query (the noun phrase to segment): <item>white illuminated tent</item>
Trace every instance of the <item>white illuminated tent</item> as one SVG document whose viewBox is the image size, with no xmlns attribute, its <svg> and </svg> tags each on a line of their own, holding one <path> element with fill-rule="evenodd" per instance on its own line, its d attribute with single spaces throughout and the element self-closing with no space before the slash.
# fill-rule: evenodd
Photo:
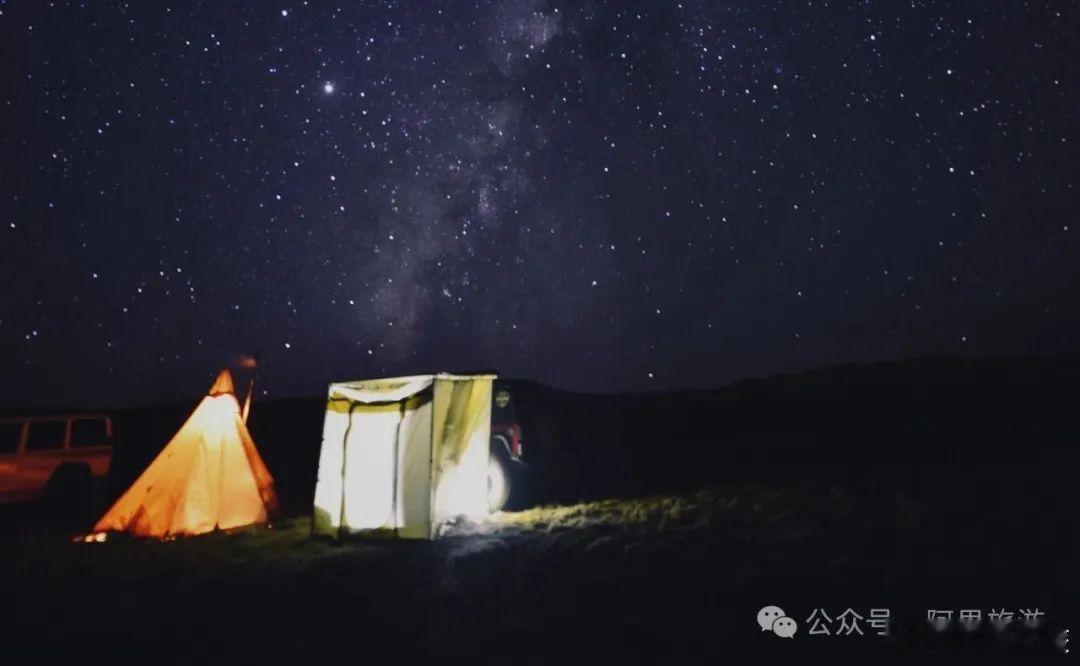
<svg viewBox="0 0 1080 666">
<path fill-rule="evenodd" d="M 487 495 L 492 383 L 495 375 L 461 375 L 439 374 L 334 383 L 329 389 L 316 487 L 313 530 L 316 534 L 371 533 L 413 538 L 432 538 L 439 523 L 458 515 L 475 516 L 487 513 Z"/>
</svg>

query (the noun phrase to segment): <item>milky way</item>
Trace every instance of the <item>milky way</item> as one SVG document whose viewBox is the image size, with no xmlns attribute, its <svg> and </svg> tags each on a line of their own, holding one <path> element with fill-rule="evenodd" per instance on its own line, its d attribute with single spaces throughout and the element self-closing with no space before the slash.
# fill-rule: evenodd
<svg viewBox="0 0 1080 666">
<path fill-rule="evenodd" d="M 578 390 L 661 390 L 839 363 L 935 355 L 1047 354 L 1080 350 L 1080 253 L 1077 246 L 1078 9 L 1066 2 L 508 2 L 0 3 L 0 373 L 2 403 L 150 401 L 196 394 L 217 367 L 241 354 L 259 353 L 268 397 L 317 393 L 332 379 L 485 367 Z"/>
</svg>

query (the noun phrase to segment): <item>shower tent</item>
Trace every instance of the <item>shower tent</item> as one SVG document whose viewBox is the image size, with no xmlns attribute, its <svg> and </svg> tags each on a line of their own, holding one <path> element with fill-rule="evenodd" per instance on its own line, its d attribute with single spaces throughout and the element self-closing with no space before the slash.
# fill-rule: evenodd
<svg viewBox="0 0 1080 666">
<path fill-rule="evenodd" d="M 437 525 L 457 515 L 476 516 L 487 513 L 487 495 L 492 384 L 494 374 L 464 375 L 438 374 L 335 383 L 329 387 L 314 503 L 313 533 L 338 536 L 350 532 L 425 539 L 435 537 Z"/>
</svg>

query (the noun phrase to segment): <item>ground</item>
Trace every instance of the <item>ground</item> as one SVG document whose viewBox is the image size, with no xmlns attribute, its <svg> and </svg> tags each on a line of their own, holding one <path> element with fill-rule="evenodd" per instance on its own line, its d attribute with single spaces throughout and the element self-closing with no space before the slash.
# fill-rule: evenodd
<svg viewBox="0 0 1080 666">
<path fill-rule="evenodd" d="M 35 662 L 60 651 L 78 659 L 127 652 L 158 662 L 190 662 L 192 656 L 310 662 L 323 655 L 349 654 L 358 662 L 388 651 L 404 662 L 430 656 L 477 663 L 626 662 L 717 664 L 724 660 L 798 663 L 809 655 L 857 654 L 861 660 L 893 654 L 1061 654 L 1053 639 L 1076 622 L 1076 450 L 1075 387 L 1080 359 L 932 360 L 836 368 L 743 383 L 711 392 L 608 396 L 574 395 L 525 381 L 513 384 L 528 465 L 514 478 L 515 508 L 539 507 L 454 526 L 434 542 L 311 539 L 309 523 L 325 403 L 316 397 L 255 405 L 251 431 L 275 478 L 284 509 L 271 526 L 169 542 L 112 538 L 104 544 L 71 544 L 71 535 L 87 530 L 105 507 L 88 506 L 66 526 L 45 506 L 0 506 L 0 640 L 5 658 L 27 653 Z M 118 439 L 104 503 L 126 489 L 192 410 L 190 403 L 115 412 Z M 976 632 L 931 630 L 926 619 L 929 611 L 981 610 L 985 619 Z M 799 627 L 790 641 L 760 630 L 756 613 L 766 605 L 779 606 Z M 989 612 L 1013 612 L 1015 621 L 999 633 L 990 626 Z M 836 634 L 848 609 L 864 617 L 858 631 Z M 889 610 L 889 636 L 869 626 L 870 612 Z M 828 615 L 830 634 L 813 633 L 813 617 Z M 1024 609 L 1039 626 L 1024 627 Z"/>
<path fill-rule="evenodd" d="M 187 661 L 197 655 L 291 658 L 342 652 L 478 658 L 481 663 L 545 663 L 590 657 L 627 661 L 670 659 L 694 663 L 734 655 L 773 659 L 816 653 L 894 654 L 1005 651 L 1053 652 L 1053 634 L 1060 629 L 1067 599 L 1055 577 L 1063 568 L 1052 544 L 1030 540 L 1038 531 L 1009 526 L 1010 539 L 996 540 L 992 527 L 943 523 L 935 517 L 931 497 L 865 484 L 836 485 L 806 482 L 781 485 L 742 484 L 710 487 L 684 494 L 544 507 L 451 525 L 433 542 L 312 539 L 307 515 L 293 514 L 266 527 L 166 542 L 118 538 L 99 544 L 71 543 L 70 533 L 33 518 L 33 510 L 6 516 L 0 546 L 12 558 L 0 574 L 10 618 L 0 629 L 8 653 L 139 654 L 160 661 Z M 926 607 L 1039 607 L 1045 615 L 1038 629 L 935 633 L 925 625 Z M 871 608 L 891 609 L 890 635 L 882 638 L 864 621 L 861 636 L 809 635 L 806 619 L 819 607 L 833 619 L 849 607 L 867 619 Z M 758 629 L 756 610 L 771 603 L 782 607 L 801 627 L 790 642 Z"/>
</svg>

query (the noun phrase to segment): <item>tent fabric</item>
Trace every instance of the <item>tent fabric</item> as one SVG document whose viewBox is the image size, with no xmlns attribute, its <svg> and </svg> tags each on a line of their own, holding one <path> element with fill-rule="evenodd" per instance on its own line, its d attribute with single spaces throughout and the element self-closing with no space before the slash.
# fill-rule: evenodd
<svg viewBox="0 0 1080 666">
<path fill-rule="evenodd" d="M 477 515 L 486 511 L 492 375 L 460 375 L 438 374 L 331 384 L 329 391 L 315 496 L 314 533 L 336 535 L 348 532 L 390 535 L 407 538 L 432 538 L 439 523 L 459 514 Z"/>
<path fill-rule="evenodd" d="M 241 416 L 230 373 L 224 369 L 212 387 L 177 433 L 131 486 L 94 526 L 94 532 L 117 531 L 158 538 L 198 534 L 266 522 L 268 515 L 276 506 L 276 497 L 271 476 L 260 456 Z"/>
<path fill-rule="evenodd" d="M 208 394 L 210 397 L 226 394 L 231 394 L 235 395 L 235 390 L 233 380 L 230 372 L 226 369 L 219 373 Z"/>
<path fill-rule="evenodd" d="M 434 523 L 439 524 L 457 515 L 477 516 L 487 512 L 487 480 L 489 460 L 492 378 L 481 380 L 436 382 L 435 389 L 432 456 L 434 462 L 433 477 L 441 481 L 432 487 L 436 496 L 433 502 Z"/>
<path fill-rule="evenodd" d="M 433 384 L 434 377 L 430 375 L 415 376 L 333 384 L 331 390 L 336 396 L 360 403 L 377 403 L 396 402 L 419 393 Z"/>
</svg>

